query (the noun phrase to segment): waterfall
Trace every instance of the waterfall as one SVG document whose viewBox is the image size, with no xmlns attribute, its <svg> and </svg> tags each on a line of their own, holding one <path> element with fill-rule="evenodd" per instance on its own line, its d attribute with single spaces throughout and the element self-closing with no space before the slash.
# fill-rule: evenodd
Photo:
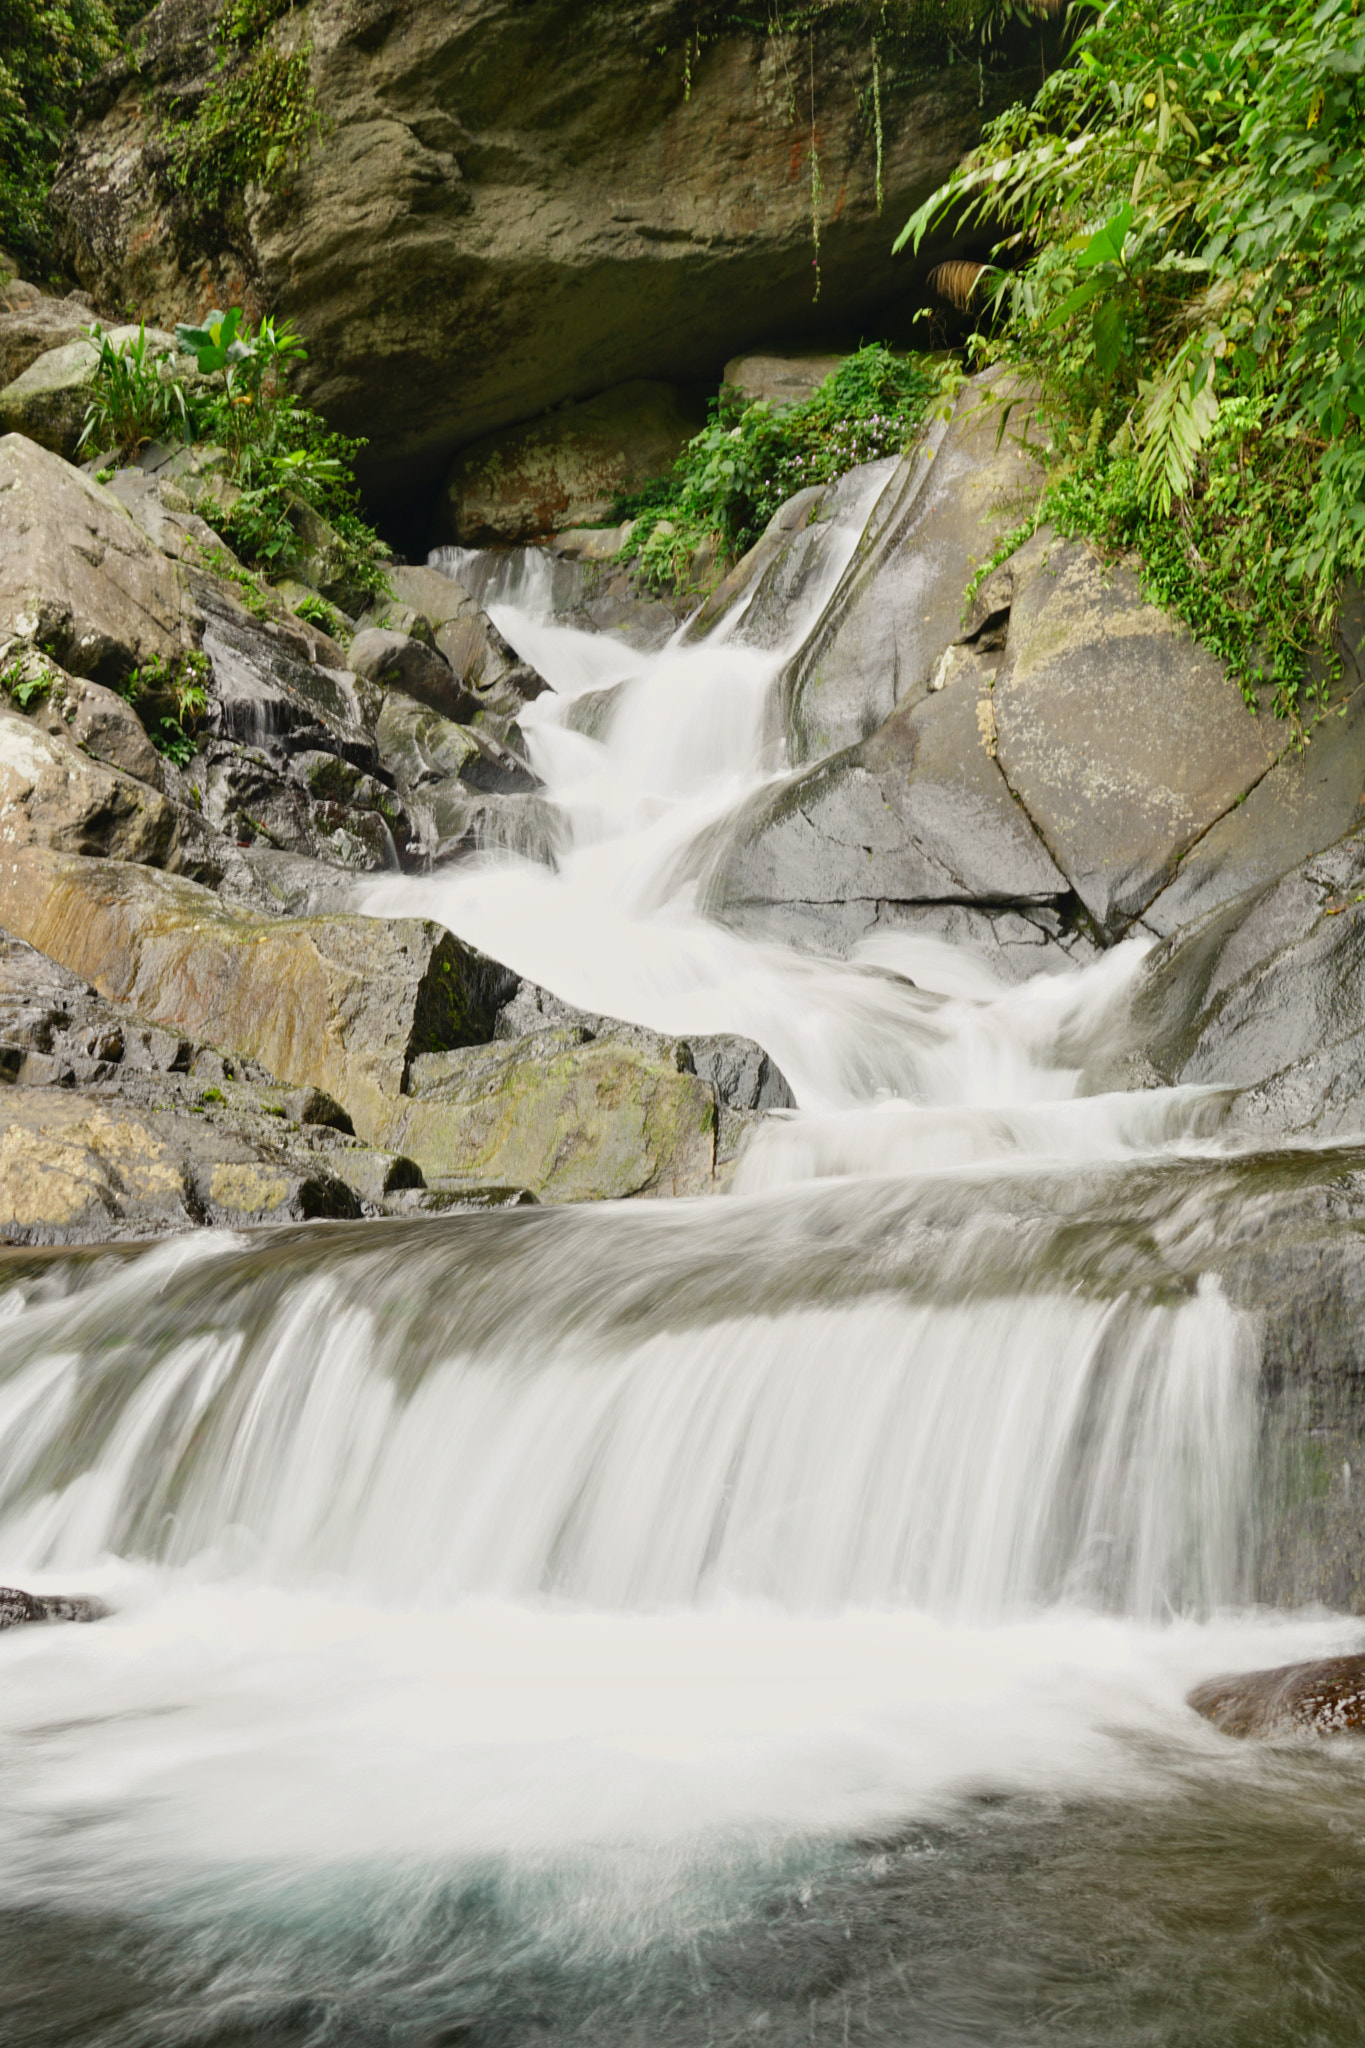
<svg viewBox="0 0 1365 2048">
<path fill-rule="evenodd" d="M 12 1630 L 0 1642 L 0 2034 L 24 2047 L 266 2041 L 330 2048 L 603 2044 L 981 2043 L 1136 2041 L 1069 2018 L 1079 1967 L 1019 2018 L 990 1973 L 1026 1950 L 1011 1827 L 1063 1831 L 1054 1953 L 1121 1954 L 1133 1923 L 1121 1872 L 1146 1855 L 1163 1895 L 1187 1873 L 1181 1925 L 1227 1882 L 1221 1846 L 1293 1763 L 1247 1764 L 1228 1809 L 1222 1742 L 1182 1704 L 1196 1678 L 1344 1647 L 1340 1620 L 1249 1609 L 1261 1449 L 1258 1330 L 1218 1280 L 1227 1239 L 1267 1196 L 1225 1125 L 1220 1089 L 1117 1091 L 1142 943 L 1007 987 L 969 947 L 888 931 L 837 960 L 742 936 L 707 918 L 702 885 L 712 835 L 785 770 L 771 740 L 783 669 L 838 581 L 886 477 L 879 468 L 841 490 L 839 515 L 810 531 L 779 634 L 767 598 L 648 654 L 566 624 L 578 578 L 538 553 L 442 556 L 555 688 L 526 709 L 524 737 L 558 820 L 555 869 L 501 847 L 424 878 L 374 877 L 368 910 L 431 916 L 573 1003 L 671 1032 L 745 1032 L 782 1066 L 799 1104 L 753 1132 L 729 1193 L 704 1199 L 318 1226 L 79 1254 L 13 1253 L 0 1271 L 0 1583 L 103 1595 L 114 1612 L 92 1628 Z M 1197 1969 L 1176 1955 L 1170 1981 L 1213 1985 L 1201 2038 L 1220 2038 L 1225 1921 Z M 1291 1778 L 1319 1843 L 1347 1791 Z"/>
</svg>

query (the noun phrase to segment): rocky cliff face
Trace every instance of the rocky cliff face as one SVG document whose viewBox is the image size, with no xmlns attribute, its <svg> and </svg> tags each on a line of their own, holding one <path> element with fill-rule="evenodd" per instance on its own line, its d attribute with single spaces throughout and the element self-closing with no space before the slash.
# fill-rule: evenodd
<svg viewBox="0 0 1365 2048">
<path fill-rule="evenodd" d="M 870 47 L 824 35 L 812 51 L 805 40 L 742 34 L 704 46 L 683 75 L 694 8 L 675 0 L 588 5 L 539 0 L 310 0 L 269 32 L 282 47 L 307 47 L 324 129 L 307 160 L 275 194 L 254 186 L 221 217 L 197 219 L 166 182 L 163 132 L 173 102 L 182 112 L 203 98 L 214 66 L 216 0 L 165 0 L 143 29 L 138 69 L 111 75 L 58 180 L 52 203 L 71 265 L 100 302 L 167 325 L 216 301 L 284 314 L 310 337 L 307 395 L 341 429 L 371 438 L 369 485 L 382 499 L 442 470 L 458 447 L 489 431 L 633 378 L 716 381 L 727 356 L 769 335 L 816 334 L 834 318 L 848 330 L 914 284 L 914 272 L 890 253 L 895 229 L 975 139 L 983 116 L 974 66 L 883 69 L 883 210 L 878 214 Z M 821 300 L 813 301 L 811 135 L 821 171 Z M 1004 71 L 987 75 L 987 107 L 1012 84 Z"/>
</svg>

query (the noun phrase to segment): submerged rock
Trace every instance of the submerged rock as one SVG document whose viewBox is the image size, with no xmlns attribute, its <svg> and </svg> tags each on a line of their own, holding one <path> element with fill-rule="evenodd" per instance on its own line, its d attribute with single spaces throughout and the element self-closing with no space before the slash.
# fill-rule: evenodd
<svg viewBox="0 0 1365 2048">
<path fill-rule="evenodd" d="M 91 1596 L 34 1595 L 17 1588 L 0 1587 L 0 1630 L 32 1623 L 54 1623 L 59 1622 L 88 1623 L 107 1617 L 110 1611 L 103 1601 Z"/>
<path fill-rule="evenodd" d="M 1226 1734 L 1240 1738 L 1273 1736 L 1302 1730 L 1324 1735 L 1365 1729 L 1365 1655 L 1351 1655 L 1313 1662 L 1220 1677 L 1195 1687 L 1188 1696 L 1188 1704 Z"/>
</svg>

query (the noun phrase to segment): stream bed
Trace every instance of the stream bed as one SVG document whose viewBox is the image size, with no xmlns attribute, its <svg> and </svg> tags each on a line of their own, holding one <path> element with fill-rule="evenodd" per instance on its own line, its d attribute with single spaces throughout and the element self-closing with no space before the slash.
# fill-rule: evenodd
<svg viewBox="0 0 1365 2048">
<path fill-rule="evenodd" d="M 706 641 L 645 655 L 556 623 L 534 561 L 484 598 L 503 632 L 555 685 L 524 721 L 532 761 L 565 823 L 556 867 L 496 849 L 425 878 L 373 881 L 365 909 L 430 915 L 574 1004 L 667 1031 L 747 1033 L 782 1067 L 799 1106 L 755 1131 L 723 1196 L 196 1237 L 106 1251 L 7 1254 L 0 1268 L 0 1582 L 102 1595 L 109 1620 L 0 1638 L 0 2040 L 17 2048 L 397 2048 L 891 2042 L 906 2048 L 1284 2048 L 1358 2043 L 1365 2031 L 1365 1751 L 1353 1743 L 1236 1745 L 1186 1708 L 1187 1689 L 1215 1673 L 1359 1648 L 1351 1617 L 1258 1607 L 1252 1563 L 1268 1499 L 1259 1324 L 1219 1277 L 1221 1247 L 1279 1170 L 1226 1127 L 1224 1091 L 1114 1088 L 1142 945 L 1006 987 L 964 945 L 888 930 L 836 961 L 719 926 L 704 915 L 706 852 L 734 810 L 776 773 L 765 716 L 785 650 L 746 645 L 742 615 Z M 788 637 L 793 646 L 851 555 L 858 523 L 834 530 Z M 573 728 L 575 699 L 615 691 L 596 738 Z"/>
</svg>

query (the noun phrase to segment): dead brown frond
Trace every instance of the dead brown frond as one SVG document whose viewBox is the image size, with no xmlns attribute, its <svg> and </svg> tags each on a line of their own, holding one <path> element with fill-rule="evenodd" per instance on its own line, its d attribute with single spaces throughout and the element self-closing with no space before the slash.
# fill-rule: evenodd
<svg viewBox="0 0 1365 2048">
<path fill-rule="evenodd" d="M 959 259 L 942 262 L 927 277 L 928 286 L 940 297 L 965 314 L 970 310 L 980 282 L 988 267 L 980 262 Z"/>
</svg>

